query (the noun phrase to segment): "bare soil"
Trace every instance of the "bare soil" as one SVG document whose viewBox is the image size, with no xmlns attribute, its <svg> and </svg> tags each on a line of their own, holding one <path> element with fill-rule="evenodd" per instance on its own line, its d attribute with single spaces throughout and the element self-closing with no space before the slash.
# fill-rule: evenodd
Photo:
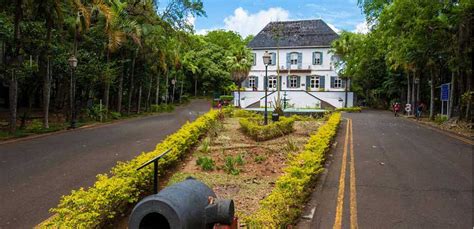
<svg viewBox="0 0 474 229">
<path fill-rule="evenodd" d="M 240 126 L 238 122 L 238 118 L 225 118 L 222 125 L 211 131 L 206 140 L 205 138 L 192 154 L 186 158 L 181 167 L 171 178 L 168 185 L 181 181 L 190 176 L 202 181 L 211 187 L 219 198 L 229 198 L 234 200 L 237 216 L 241 218 L 249 215 L 256 211 L 259 206 L 259 201 L 266 197 L 271 191 L 274 186 L 276 180 L 282 173 L 287 161 L 288 157 L 300 151 L 306 143 L 310 134 L 316 130 L 323 122 L 315 120 L 309 121 L 296 121 L 294 127 L 295 131 L 291 134 L 267 141 L 257 142 L 246 136 L 239 130 Z M 243 159 L 243 164 L 234 166 L 239 171 L 237 175 L 229 174 L 225 167 L 226 157 L 231 157 L 235 158 L 239 156 Z M 215 165 L 213 171 L 204 171 L 195 161 L 200 157 L 207 157 L 212 159 Z M 204 146 L 208 143 L 209 147 Z"/>
</svg>

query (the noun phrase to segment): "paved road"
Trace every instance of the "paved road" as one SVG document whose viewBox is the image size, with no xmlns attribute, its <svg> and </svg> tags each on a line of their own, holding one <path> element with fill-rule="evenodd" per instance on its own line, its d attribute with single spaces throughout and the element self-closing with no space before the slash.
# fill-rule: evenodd
<svg viewBox="0 0 474 229">
<path fill-rule="evenodd" d="M 0 228 L 30 228 L 50 216 L 48 210 L 52 207 L 56 206 L 61 195 L 68 194 L 71 190 L 92 185 L 95 180 L 96 174 L 108 172 L 118 161 L 130 160 L 141 152 L 153 150 L 158 142 L 168 135 L 174 132 L 188 120 L 195 119 L 198 115 L 210 109 L 209 102 L 202 100 L 196 100 L 185 106 L 178 108 L 172 113 L 125 121 L 110 125 L 88 129 L 83 129 L 35 139 L 0 145 Z"/>
<path fill-rule="evenodd" d="M 375 111 L 364 111 L 363 113 L 345 114 L 351 121 L 344 121 L 336 140 L 338 144 L 335 150 L 327 172 L 313 196 L 308 210 L 315 209 L 311 223 L 306 223 L 303 219 L 298 227 L 303 228 L 348 228 L 417 228 L 473 228 L 473 146 L 467 143 L 404 119 L 393 117 L 389 112 Z M 351 135 L 353 140 L 351 151 Z"/>
</svg>

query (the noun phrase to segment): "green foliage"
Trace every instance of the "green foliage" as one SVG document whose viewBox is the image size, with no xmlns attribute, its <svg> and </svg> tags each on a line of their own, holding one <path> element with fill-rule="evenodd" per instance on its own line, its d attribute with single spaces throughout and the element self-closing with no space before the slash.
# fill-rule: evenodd
<svg viewBox="0 0 474 229">
<path fill-rule="evenodd" d="M 102 117 L 103 120 L 104 119 L 106 118 L 108 112 L 107 109 L 105 109 L 103 105 L 101 106 L 100 104 L 96 104 L 86 109 L 86 113 L 89 118 L 96 121 L 100 121 Z"/>
<path fill-rule="evenodd" d="M 154 112 L 159 113 L 166 112 L 170 112 L 174 111 L 175 107 L 173 104 L 162 104 L 158 105 L 151 105 L 151 111 Z"/>
<path fill-rule="evenodd" d="M 349 107 L 345 108 L 337 108 L 336 111 L 342 111 L 350 113 L 359 112 L 363 111 L 362 110 L 362 108 L 360 107 Z"/>
<path fill-rule="evenodd" d="M 255 163 L 260 164 L 264 162 L 267 158 L 267 157 L 263 155 L 259 155 L 254 158 L 254 162 L 257 162 Z"/>
<path fill-rule="evenodd" d="M 196 164 L 200 166 L 202 170 L 206 171 L 210 171 L 214 170 L 215 166 L 215 163 L 211 158 L 207 157 L 198 157 L 197 161 L 196 159 Z"/>
<path fill-rule="evenodd" d="M 243 118 L 239 119 L 239 123 L 242 131 L 248 136 L 257 141 L 263 141 L 271 139 L 285 135 L 290 133 L 294 130 L 293 127 L 295 120 L 294 118 L 280 117 L 280 120 L 276 122 L 271 122 L 267 125 L 263 125 L 259 123 L 259 119 L 253 118 Z"/>
<path fill-rule="evenodd" d="M 439 114 L 435 116 L 434 122 L 438 124 L 439 125 L 443 124 L 444 123 L 448 120 L 448 117 L 444 115 Z"/>
<path fill-rule="evenodd" d="M 71 194 L 62 197 L 58 206 L 49 211 L 56 214 L 49 222 L 41 227 L 66 228 L 97 228 L 103 226 L 107 221 L 124 212 L 129 203 L 135 203 L 144 192 L 149 191 L 153 174 L 151 165 L 139 171 L 136 170 L 139 166 L 167 150 L 171 148 L 171 151 L 159 161 L 159 174 L 163 174 L 168 169 L 175 165 L 184 155 L 194 145 L 198 142 L 200 137 L 204 135 L 214 122 L 222 116 L 221 112 L 216 110 L 211 111 L 195 120 L 194 122 L 185 124 L 175 133 L 169 136 L 156 146 L 155 150 L 147 153 L 143 153 L 130 161 L 126 162 L 120 162 L 115 166 L 111 170 L 108 174 L 101 174 L 97 176 L 97 180 L 93 186 L 87 189 L 81 188 L 72 192 Z"/>
<path fill-rule="evenodd" d="M 231 156 L 227 156 L 225 159 L 224 169 L 228 174 L 235 175 L 239 175 L 240 173 L 240 169 L 236 167 L 238 166 L 236 165 L 243 165 L 243 161 L 241 157 L 240 160 L 238 156 L 235 158 Z"/>
<path fill-rule="evenodd" d="M 258 116 L 257 113 L 241 109 L 234 109 L 232 113 L 232 117 L 243 118 L 256 117 Z"/>
<path fill-rule="evenodd" d="M 121 117 L 121 113 L 117 112 L 110 112 L 110 118 L 115 119 L 120 119 Z"/>
<path fill-rule="evenodd" d="M 299 216 L 306 197 L 310 194 L 309 189 L 314 182 L 318 174 L 324 170 L 323 163 L 325 158 L 325 154 L 329 149 L 332 141 L 336 133 L 341 117 L 338 112 L 331 115 L 328 121 L 322 126 L 318 130 L 315 134 L 311 136 L 303 151 L 291 159 L 284 170 L 284 174 L 277 179 L 275 187 L 269 195 L 260 202 L 260 209 L 252 215 L 244 219 L 251 228 L 284 228 L 294 222 Z"/>
<path fill-rule="evenodd" d="M 225 101 L 232 102 L 234 98 L 233 96 L 229 95 L 221 95 L 220 98 L 220 100 Z"/>
<path fill-rule="evenodd" d="M 209 153 L 210 149 L 210 145 L 211 139 L 208 137 L 206 137 L 202 142 L 198 150 L 200 151 L 198 152 L 207 153 L 205 154 Z M 212 130 L 212 127 L 211 128 Z"/>
</svg>

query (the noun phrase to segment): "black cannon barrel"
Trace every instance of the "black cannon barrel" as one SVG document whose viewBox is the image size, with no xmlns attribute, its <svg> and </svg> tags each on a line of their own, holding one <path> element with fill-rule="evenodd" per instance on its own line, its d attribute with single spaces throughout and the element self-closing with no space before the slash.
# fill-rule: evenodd
<svg viewBox="0 0 474 229">
<path fill-rule="evenodd" d="M 207 199 L 210 197 L 216 198 L 215 192 L 203 183 L 197 180 L 188 178 L 184 181 L 168 187 L 164 189 L 157 194 L 146 197 L 135 206 L 129 220 L 129 229 L 160 228 L 180 229 L 195 228 L 207 228 L 205 217 L 206 208 L 209 204 Z"/>
</svg>

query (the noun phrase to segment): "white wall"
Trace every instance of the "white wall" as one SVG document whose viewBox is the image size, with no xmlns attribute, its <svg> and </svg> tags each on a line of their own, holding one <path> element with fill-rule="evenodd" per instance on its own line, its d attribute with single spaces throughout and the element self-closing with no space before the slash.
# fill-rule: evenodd
<svg viewBox="0 0 474 229">
<path fill-rule="evenodd" d="M 302 52 L 302 70 L 306 70 L 310 69 L 310 73 L 291 73 L 291 70 L 298 69 L 298 65 L 291 65 L 290 70 L 290 75 L 297 75 L 301 77 L 299 88 L 290 88 L 286 85 L 288 73 L 279 73 L 282 81 L 282 90 L 306 90 L 306 75 L 319 75 L 325 77 L 325 91 L 344 91 L 344 89 L 336 89 L 330 87 L 330 82 L 331 76 L 338 76 L 337 72 L 334 69 L 333 63 L 330 61 L 333 54 L 329 52 L 330 48 L 325 47 L 318 48 L 314 48 L 280 49 L 279 59 L 278 55 L 280 70 L 287 70 L 287 53 L 298 52 Z M 265 51 L 277 53 L 277 50 L 252 50 L 252 52 L 256 54 L 256 65 L 252 67 L 249 76 L 258 76 L 258 86 L 257 90 L 264 90 L 265 67 L 262 58 L 265 52 Z M 313 52 L 323 52 L 323 61 L 322 65 L 312 65 Z M 268 76 L 277 75 L 277 65 L 268 65 Z M 252 91 L 252 88 L 245 88 L 246 91 Z M 315 91 L 319 91 L 318 89 L 314 89 Z"/>
<path fill-rule="evenodd" d="M 313 108 L 317 102 L 314 97 L 310 96 L 304 91 L 286 91 L 288 100 L 290 98 L 289 104 L 293 104 L 297 108 Z M 345 92 L 308 92 L 310 93 L 323 101 L 328 103 L 337 108 L 340 108 L 344 106 Z M 265 93 L 262 91 L 241 91 L 241 107 L 245 108 L 249 106 L 254 103 L 259 102 L 260 106 L 264 106 L 263 98 Z M 354 97 L 353 92 L 348 92 L 348 107 L 352 107 Z M 269 103 L 274 101 L 274 96 L 278 95 L 276 92 L 271 95 L 269 91 L 269 95 L 267 99 Z M 234 92 L 234 105 L 237 106 L 238 104 L 238 92 Z M 284 91 L 281 91 L 281 98 L 283 98 Z"/>
</svg>

